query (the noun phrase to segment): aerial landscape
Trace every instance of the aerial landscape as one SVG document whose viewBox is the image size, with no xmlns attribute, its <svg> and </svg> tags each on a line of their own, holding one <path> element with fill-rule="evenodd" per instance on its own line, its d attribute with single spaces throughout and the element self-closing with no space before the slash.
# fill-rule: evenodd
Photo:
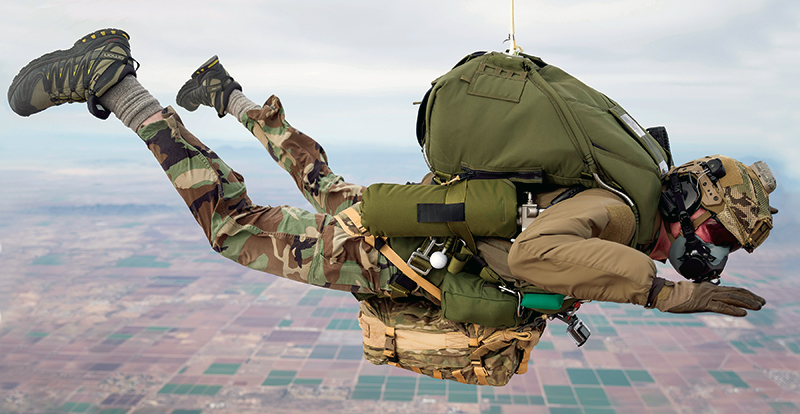
<svg viewBox="0 0 800 414">
<path fill-rule="evenodd" d="M 0 219 L 0 267 L 0 413 L 60 413 L 143 414 L 359 412 L 492 413 L 778 413 L 797 412 L 800 404 L 800 305 L 795 244 L 775 244 L 745 259 L 734 254 L 723 279 L 726 283 L 749 288 L 768 298 L 768 306 L 741 319 L 712 314 L 676 315 L 623 304 L 589 303 L 579 312 L 594 334 L 581 349 L 574 346 L 561 322 L 552 322 L 532 355 L 528 374 L 515 376 L 505 388 L 480 387 L 429 378 L 388 366 L 375 366 L 363 360 L 357 302 L 350 294 L 308 286 L 244 268 L 215 254 L 164 178 L 151 184 L 120 176 L 87 178 L 108 203 L 82 204 L 72 192 L 70 173 L 39 180 L 40 191 L 19 191 L 19 200 L 41 199 L 38 207 L 22 212 L 5 202 Z M 269 190 L 256 174 L 253 195 L 281 194 L 291 188 Z M 129 201 L 149 197 L 163 199 L 165 204 L 136 204 Z M 679 277 L 668 265 L 659 265 L 659 272 L 672 279 Z M 118 161 L 127 171 L 135 167 L 133 161 Z"/>
<path fill-rule="evenodd" d="M 272 95 L 280 96 L 288 122 L 324 146 L 330 168 L 357 184 L 418 182 L 429 170 L 415 136 L 419 104 L 432 82 L 474 51 L 523 51 L 561 69 L 620 103 L 643 127 L 666 126 L 674 164 L 719 153 L 750 164 L 763 159 L 773 168 L 778 184 L 768 201 L 778 208 L 770 238 L 753 253 L 733 252 L 722 275 L 722 285 L 744 287 L 766 298 L 767 305 L 741 319 L 713 313 L 672 314 L 629 304 L 590 302 L 577 313 L 593 333 L 583 347 L 576 347 L 561 321 L 550 321 L 523 374 L 501 387 L 477 386 L 432 378 L 387 365 L 375 366 L 364 359 L 358 301 L 349 293 L 309 286 L 244 267 L 217 254 L 147 147 L 114 116 L 99 122 L 82 102 L 20 117 L 5 103 L 0 109 L 0 414 L 316 414 L 388 413 L 407 414 L 800 414 L 800 209 L 800 149 L 796 138 L 800 133 L 800 2 L 793 0 L 593 0 L 457 1 L 347 1 L 135 2 L 118 0 L 25 2 L 0 0 L 0 87 L 7 88 L 26 63 L 101 28 L 117 27 L 128 32 L 138 80 L 162 106 L 173 105 L 186 127 L 246 179 L 249 197 L 258 205 L 310 207 L 287 174 L 232 115 L 221 119 L 208 107 L 190 113 L 178 107 L 175 93 L 209 56 L 218 56 L 249 98 L 259 105 Z M 659 276 L 675 281 L 684 279 L 668 264 L 656 263 Z M 490 127 L 507 121 L 487 118 Z"/>
</svg>

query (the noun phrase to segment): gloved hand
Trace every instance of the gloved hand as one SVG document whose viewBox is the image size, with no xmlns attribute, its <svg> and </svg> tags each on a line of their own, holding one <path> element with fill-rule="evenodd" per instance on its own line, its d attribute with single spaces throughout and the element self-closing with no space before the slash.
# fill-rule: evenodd
<svg viewBox="0 0 800 414">
<path fill-rule="evenodd" d="M 715 312 L 732 316 L 743 317 L 748 313 L 745 309 L 758 310 L 767 303 L 765 299 L 743 288 L 718 286 L 705 282 L 699 284 L 688 281 L 676 282 L 673 286 L 667 285 L 659 294 L 655 307 L 663 311 L 673 313 Z"/>
</svg>

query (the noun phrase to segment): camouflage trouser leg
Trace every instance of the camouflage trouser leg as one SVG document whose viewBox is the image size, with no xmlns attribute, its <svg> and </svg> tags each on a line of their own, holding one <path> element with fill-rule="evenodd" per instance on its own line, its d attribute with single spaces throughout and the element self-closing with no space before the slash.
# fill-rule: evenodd
<svg viewBox="0 0 800 414">
<path fill-rule="evenodd" d="M 356 203 L 361 201 L 361 196 L 366 187 L 345 182 L 343 178 L 330 170 L 324 149 L 313 139 L 290 126 L 286 119 L 280 100 L 274 94 L 267 101 L 262 110 L 252 110 L 242 117 L 241 122 L 262 144 L 277 163 L 289 173 L 304 196 L 318 213 L 336 214 Z"/>
<path fill-rule="evenodd" d="M 288 206 L 271 207 L 253 205 L 247 195 L 243 177 L 234 171 L 187 130 L 172 109 L 168 108 L 163 113 L 163 120 L 145 126 L 138 132 L 154 155 L 204 231 L 214 250 L 225 257 L 251 268 L 304 283 L 340 290 L 363 293 L 377 293 L 384 291 L 389 277 L 388 265 L 385 258 L 359 237 L 352 237 L 343 231 L 332 215 L 314 213 Z M 348 192 L 322 191 L 322 180 L 312 180 L 308 187 L 322 209 L 335 205 L 346 206 L 358 199 L 357 195 L 350 196 Z M 289 135 L 298 134 L 292 129 Z M 319 171 L 329 171 L 320 166 Z"/>
</svg>

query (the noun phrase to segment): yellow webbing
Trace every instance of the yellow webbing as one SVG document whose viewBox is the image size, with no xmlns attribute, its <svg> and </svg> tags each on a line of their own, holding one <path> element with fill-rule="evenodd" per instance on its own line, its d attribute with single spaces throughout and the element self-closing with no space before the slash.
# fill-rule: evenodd
<svg viewBox="0 0 800 414">
<path fill-rule="evenodd" d="M 483 366 L 481 361 L 472 361 L 473 370 L 478 379 L 479 385 L 489 385 L 487 380 L 488 374 L 487 370 Z"/>
<path fill-rule="evenodd" d="M 396 355 L 396 347 L 395 328 L 387 326 L 385 330 L 385 341 L 384 350 L 383 354 L 389 358 L 394 358 Z M 389 361 L 388 364 L 394 366 L 399 366 L 396 362 Z"/>
<path fill-rule="evenodd" d="M 540 329 L 535 331 L 527 332 L 530 336 L 527 340 L 519 338 L 521 339 L 517 346 L 523 348 L 523 357 L 517 370 L 516 373 L 521 375 L 526 373 L 528 369 L 528 364 L 530 360 L 532 350 L 539 342 L 542 332 Z"/>
<path fill-rule="evenodd" d="M 530 360 L 532 350 L 534 347 L 536 342 L 530 340 L 523 348 L 523 357 L 518 368 L 516 373 L 521 375 L 527 373 L 528 368 L 528 364 Z"/>
<path fill-rule="evenodd" d="M 452 371 L 452 375 L 455 377 L 458 382 L 464 383 L 466 384 L 467 382 L 464 376 L 462 375 L 461 370 L 454 370 L 456 371 Z"/>
<path fill-rule="evenodd" d="M 438 370 L 434 370 L 433 373 L 433 377 L 437 379 L 443 379 L 443 377 L 442 372 Z"/>
<path fill-rule="evenodd" d="M 487 379 L 488 373 L 484 366 L 483 367 L 482 355 L 476 356 L 477 349 L 471 353 L 470 358 L 472 367 L 480 385 L 489 385 Z M 473 325 L 475 332 L 475 336 L 470 336 L 470 348 L 473 349 L 477 348 L 479 345 L 479 328 L 477 325 Z"/>
<path fill-rule="evenodd" d="M 440 289 L 411 269 L 405 261 L 385 243 L 379 250 L 390 262 L 423 289 L 439 301 L 441 301 L 441 293 Z M 375 245 L 375 236 L 371 235 L 367 231 L 362 225 L 360 216 L 352 207 L 344 210 L 343 212 L 363 234 L 353 233 L 349 227 L 337 216 L 334 216 L 345 232 L 356 237 L 363 236 L 366 242 L 374 247 Z"/>
</svg>

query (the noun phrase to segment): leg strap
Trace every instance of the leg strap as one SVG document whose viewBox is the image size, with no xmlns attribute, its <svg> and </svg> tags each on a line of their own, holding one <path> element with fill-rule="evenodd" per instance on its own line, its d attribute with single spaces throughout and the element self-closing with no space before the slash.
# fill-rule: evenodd
<svg viewBox="0 0 800 414">
<path fill-rule="evenodd" d="M 352 223 L 358 231 L 357 233 L 353 227 L 348 225 L 340 215 L 336 215 L 335 217 L 345 231 L 352 236 L 362 236 L 366 242 L 376 248 L 396 267 L 423 289 L 440 302 L 441 300 L 441 290 L 416 272 L 385 242 L 385 238 L 376 239 L 376 237 L 372 235 L 362 226 L 360 213 L 352 207 L 346 209 L 342 212 Z"/>
</svg>

